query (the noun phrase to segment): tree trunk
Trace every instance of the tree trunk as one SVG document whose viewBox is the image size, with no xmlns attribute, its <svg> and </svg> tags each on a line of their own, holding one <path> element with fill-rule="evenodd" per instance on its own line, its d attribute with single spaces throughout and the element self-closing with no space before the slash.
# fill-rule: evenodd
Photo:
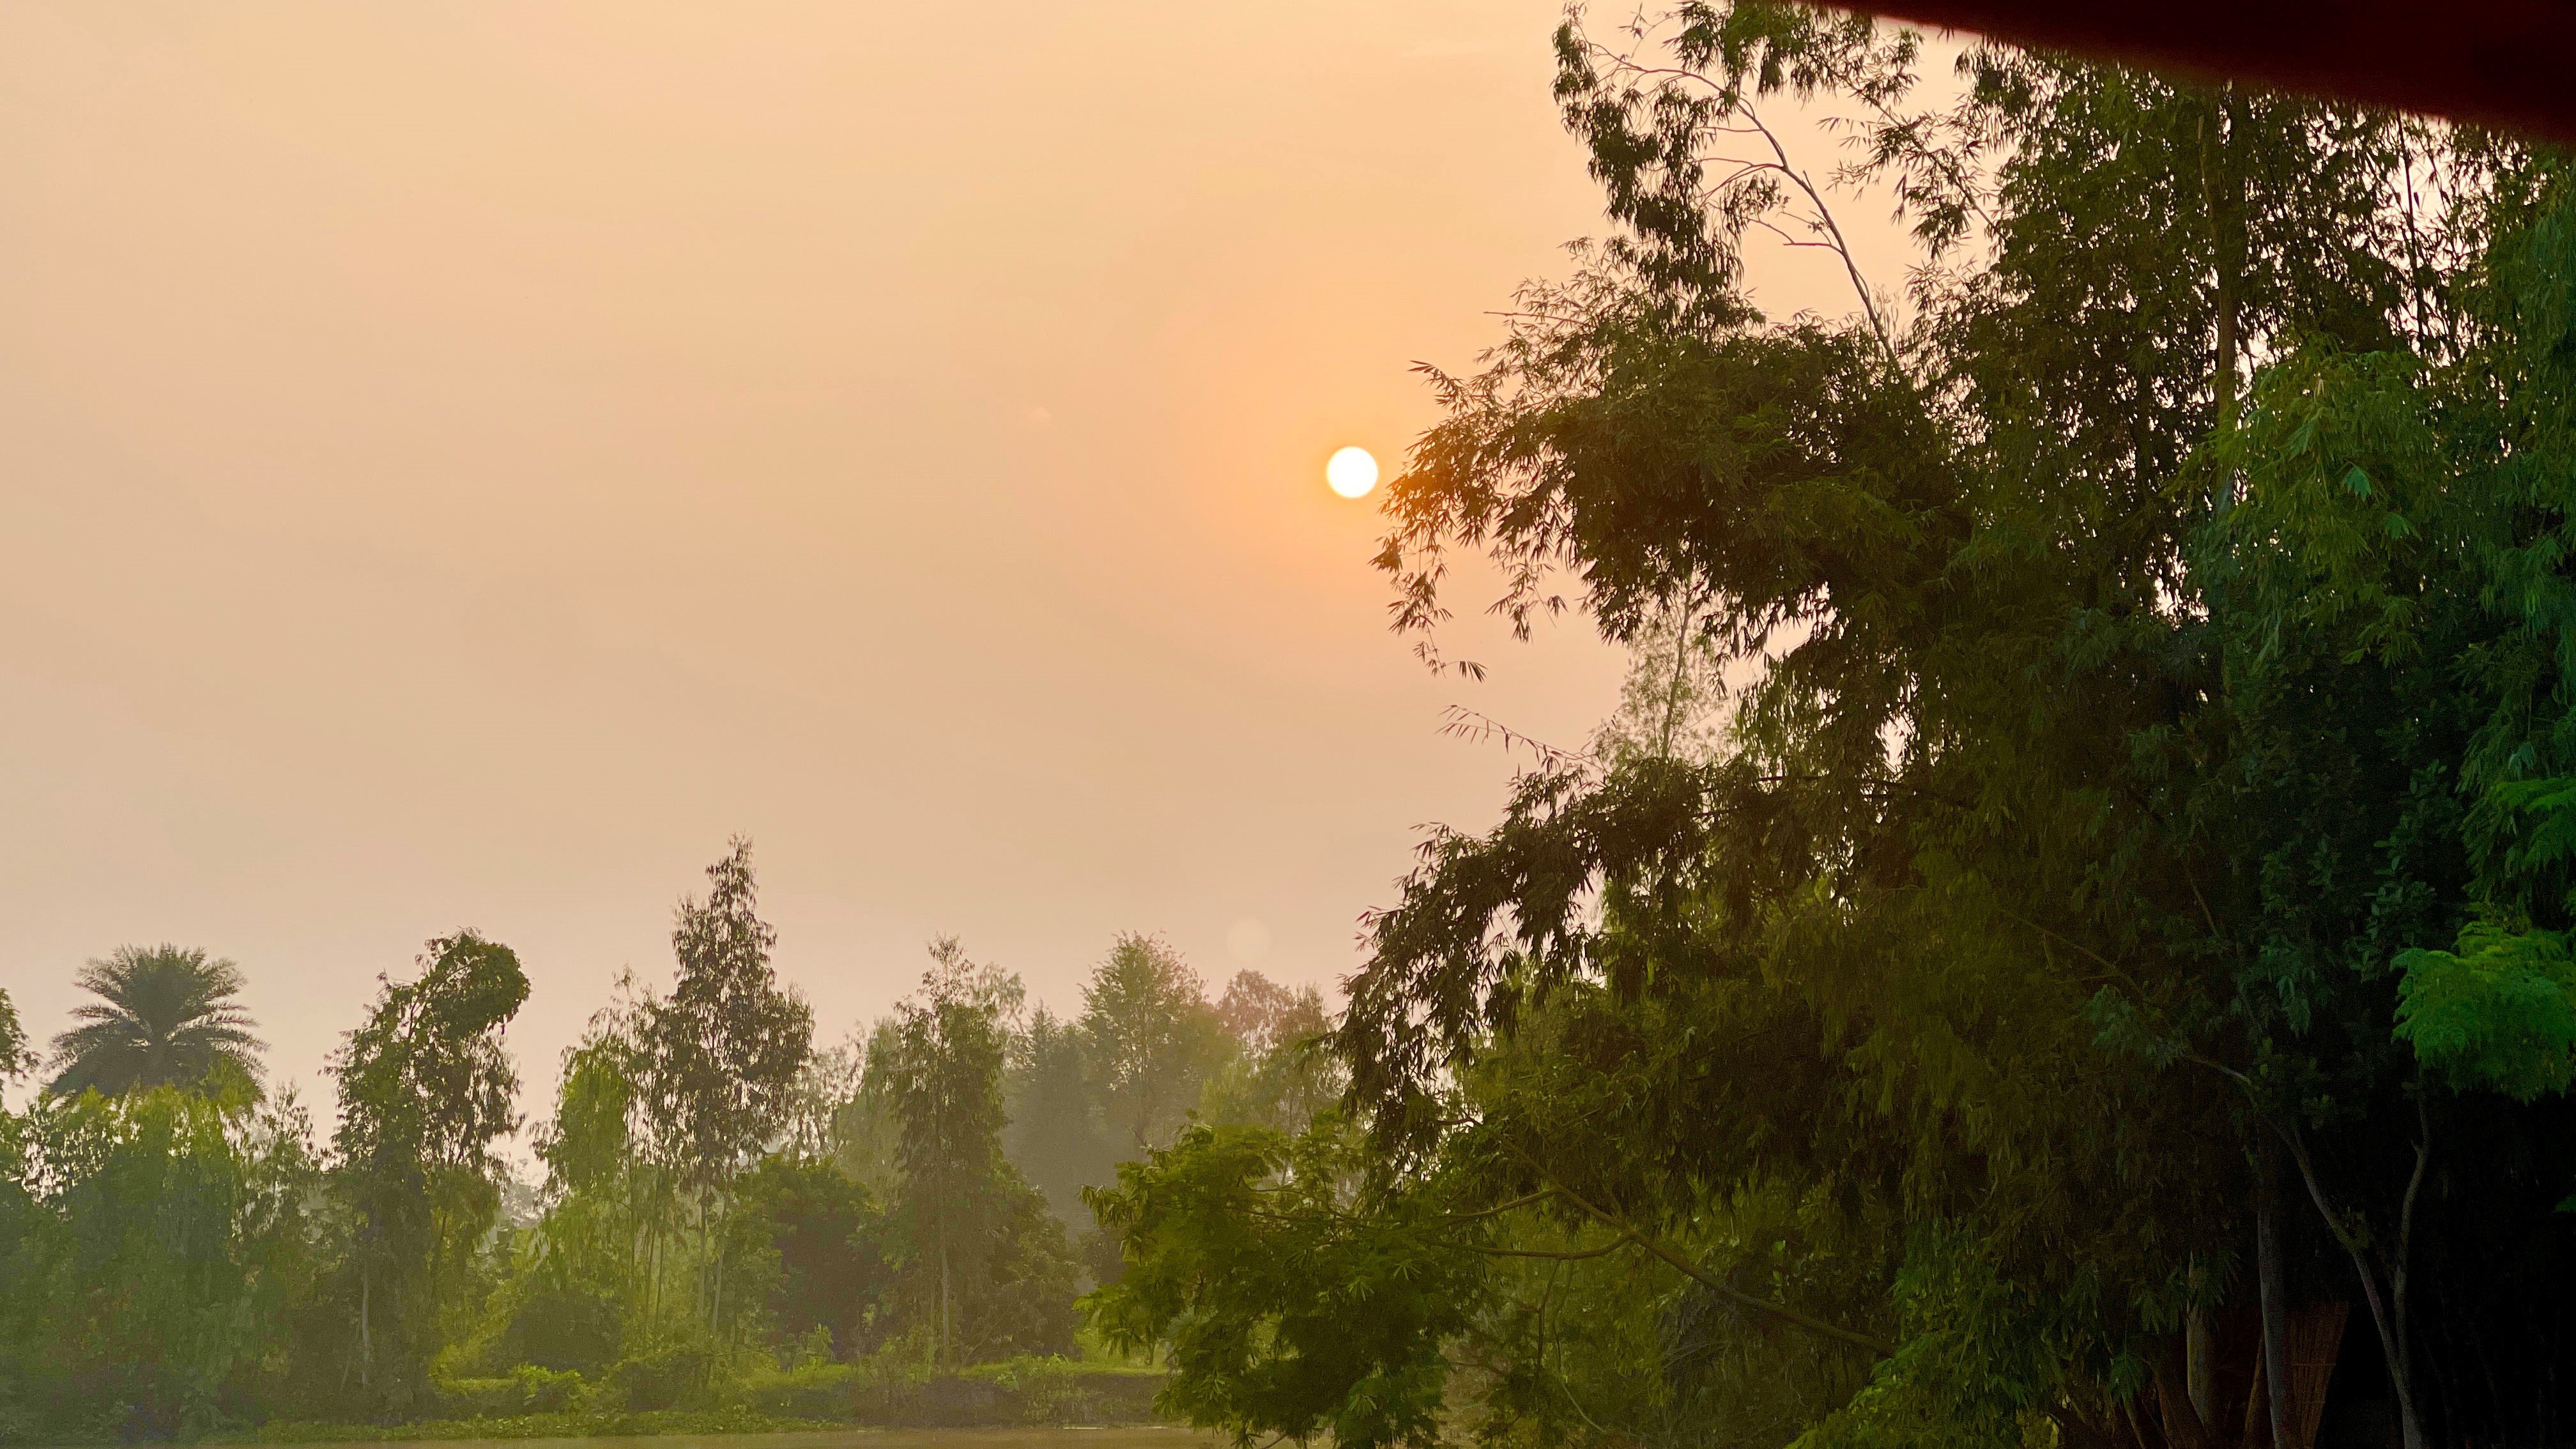
<svg viewBox="0 0 2576 1449">
<path fill-rule="evenodd" d="M 2205 1288 L 2202 1267 L 2195 1255 L 2188 1272 L 2193 1301 L 2187 1313 L 2185 1333 L 2187 1395 L 2200 1422 L 2214 1432 L 2219 1422 L 2216 1397 L 2214 1349 L 2207 1313 L 2200 1300 Z"/>
<path fill-rule="evenodd" d="M 2202 184 L 2212 229 L 2215 321 L 2213 395 L 2222 419 L 2234 412 L 2237 400 L 2237 372 L 2241 350 L 2242 278 L 2248 246 L 2244 178 L 2234 156 L 2244 108 L 2233 85 L 2223 87 L 2212 108 L 2211 131 L 2202 159 Z"/>
<path fill-rule="evenodd" d="M 2182 1342 L 2169 1336 L 2162 1339 L 2160 1349 L 2151 1364 L 2151 1372 L 2166 1449 L 2223 1449 L 2213 1427 L 2199 1415 L 2187 1392 L 2186 1373 L 2187 1350 Z"/>
<path fill-rule="evenodd" d="M 2256 1205 L 2255 1217 L 2262 1371 L 2268 1405 L 2268 1423 L 2272 1449 L 2294 1449 L 2289 1433 L 2291 1384 L 2286 1348 L 2286 1284 L 2280 1244 L 2278 1146 L 2267 1132 L 2259 1140 L 2256 1156 Z"/>
<path fill-rule="evenodd" d="M 370 1390 L 371 1386 L 372 1350 L 371 1323 L 371 1268 L 362 1265 L 361 1284 L 361 1357 L 360 1374 L 362 1391 Z"/>
<path fill-rule="evenodd" d="M 2379 1337 L 2398 1404 L 2404 1449 L 2427 1449 L 2414 1401 L 2402 1296 L 2393 1307 L 2382 1289 L 2364 1246 L 2329 1201 L 2300 1140 L 2292 1134 L 2286 1140 L 2312 1202 L 2352 1261 Z M 2429 1124 L 2423 1139 L 2419 1141 L 2416 1164 L 2407 1192 L 2394 1259 L 2400 1276 L 2410 1248 L 2412 1209 L 2429 1157 Z M 2403 1277 L 2397 1276 L 2397 1286 L 2403 1287 Z"/>
<path fill-rule="evenodd" d="M 2428 1168 L 2431 1137 L 2428 1106 L 2420 1091 L 2417 1097 L 2419 1136 L 2416 1158 L 2403 1201 L 2395 1252 L 2390 1265 L 2392 1312 L 2396 1325 L 2396 1380 L 2410 1388 L 2401 1405 L 2409 1449 L 2417 1449 L 2422 1437 L 2411 1397 L 2412 1372 L 2409 1306 L 2411 1240 L 2416 1202 Z"/>
</svg>

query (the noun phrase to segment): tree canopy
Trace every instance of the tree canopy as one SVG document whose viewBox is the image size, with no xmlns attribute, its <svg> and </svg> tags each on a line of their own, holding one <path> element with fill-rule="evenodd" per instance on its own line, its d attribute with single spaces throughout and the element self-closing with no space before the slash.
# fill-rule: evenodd
<svg viewBox="0 0 2576 1449">
<path fill-rule="evenodd" d="M 4 989 L 0 989 L 0 1082 L 7 1082 L 35 1067 L 36 1059 L 29 1046 L 14 1006 Z"/>
<path fill-rule="evenodd" d="M 411 1409 L 427 1391 L 431 1357 L 445 1338 L 443 1318 L 471 1312 L 472 1258 L 494 1219 L 507 1168 L 493 1150 L 497 1140 L 517 1127 L 517 1072 L 506 1050 L 505 1029 L 529 994 L 528 980 L 514 952 L 469 930 L 428 942 L 415 981 L 386 983 L 365 1022 L 348 1034 L 330 1067 L 340 1086 L 340 1112 L 332 1143 L 343 1187 L 361 1225 L 353 1265 L 360 1278 L 358 1365 L 361 1386 L 388 1408 Z"/>
<path fill-rule="evenodd" d="M 244 982 L 238 966 L 201 949 L 164 945 L 148 948 L 128 946 L 85 965 L 76 983 L 100 999 L 77 1006 L 72 1015 L 83 1023 L 54 1037 L 55 1075 L 48 1090 L 65 1097 L 93 1089 L 112 1096 L 166 1085 L 214 1091 L 255 1089 L 260 1042 L 251 1034 L 257 1025 L 235 1000 Z"/>
<path fill-rule="evenodd" d="M 1544 749 L 1489 832 L 1436 832 L 1369 938 L 1335 1042 L 1374 1153 L 1325 1186 L 1281 1143 L 1226 1155 L 1196 1139 L 1129 1171 L 1106 1201 L 1138 1262 L 1098 1310 L 1136 1336 L 1223 1331 L 1227 1368 L 1184 1374 L 1173 1402 L 1246 1436 L 1312 1429 L 1429 1443 L 1442 1416 L 1481 1414 L 1488 1435 L 1647 1433 L 1634 1408 L 1575 1396 L 1619 1381 L 1549 1310 L 1595 1257 L 1647 1275 L 1661 1377 L 1631 1403 L 1702 1406 L 1703 1439 L 1773 1426 L 1823 1442 L 2133 1442 L 2199 1449 L 2266 1417 L 2277 1444 L 2315 1432 L 2287 1339 L 2330 1303 L 2355 1305 L 2346 1357 L 2378 1361 L 2404 1440 L 2546 1434 L 2554 1411 L 2514 1390 L 2571 1348 L 2537 1306 L 2570 1285 L 2568 1074 L 2567 649 L 2576 201 L 2561 157 L 2393 115 L 1974 43 L 1954 102 L 1919 100 L 1920 37 L 1857 17 L 1744 0 L 1675 6 L 1606 37 L 1560 31 L 1557 94 L 1619 227 L 1567 281 L 1529 286 L 1480 371 L 1431 375 L 1445 410 L 1387 496 L 1396 618 L 1436 663 L 1459 550 L 1484 553 L 1504 581 L 1493 608 L 1525 631 L 1574 606 L 1640 655 L 1640 675 L 1598 754 Z M 1250 1388 L 1333 1286 L 1197 1270 L 1195 1299 L 1144 1287 L 1216 1221 L 1172 1217 L 1218 1193 L 1297 1192 L 1352 1240 L 1485 1265 L 1465 1323 L 1426 1320 L 1283 1405 Z M 1747 284 L 1752 237 L 1822 246 L 1855 283 L 1848 316 L 1765 318 Z M 1901 293 L 1869 286 L 1834 214 L 1860 186 L 1893 197 L 1919 248 Z M 1851 147 L 1834 172 L 1807 170 L 1766 117 L 1793 102 L 1832 108 Z M 2242 1312 L 2268 1396 L 2221 1405 L 2211 1384 L 2217 1320 Z M 1308 1221 L 1253 1217 L 1242 1253 L 1288 1252 Z M 1656 701 L 1723 703 L 1715 737 L 1695 742 Z"/>
</svg>

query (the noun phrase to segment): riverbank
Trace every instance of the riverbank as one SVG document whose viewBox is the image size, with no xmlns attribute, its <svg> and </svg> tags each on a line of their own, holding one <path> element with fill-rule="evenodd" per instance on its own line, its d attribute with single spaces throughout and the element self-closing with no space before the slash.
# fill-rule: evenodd
<svg viewBox="0 0 2576 1449">
<path fill-rule="evenodd" d="M 712 1409 L 602 1413 L 562 1412 L 461 1419 L 435 1419 L 383 1426 L 342 1423 L 281 1422 L 209 1433 L 195 1442 L 208 1445 L 374 1443 L 565 1440 L 658 1437 L 704 1438 L 802 1433 L 829 1436 L 869 1431 L 867 1426 L 767 1415 L 741 1409 Z"/>
<path fill-rule="evenodd" d="M 638 1434 L 759 1432 L 860 1427 L 977 1428 L 1156 1424 L 1155 1399 L 1168 1377 L 1157 1368 L 1029 1355 L 943 1374 L 843 1363 L 822 1363 L 711 1381 L 701 1360 L 632 1359 L 594 1377 L 526 1368 L 506 1377 L 456 1379 L 440 1384 L 432 1410 L 416 1421 L 385 1427 L 379 1437 L 432 1439 L 627 1436 Z M 426 1426 L 467 1428 L 477 1423 L 532 1426 L 493 1434 L 426 1432 Z"/>
<path fill-rule="evenodd" d="M 723 1387 L 721 1401 L 690 1406 L 620 1407 L 533 1407 L 530 1388 L 579 1403 L 579 1376 L 566 1374 L 455 1383 L 440 1394 L 441 1413 L 392 1424 L 274 1419 L 179 1436 L 183 1442 L 208 1445 L 460 1443 L 664 1439 L 697 1443 L 752 1436 L 775 1449 L 792 1435 L 821 1446 L 862 1440 L 875 1449 L 897 1449 L 916 1440 L 1010 1446 L 1063 1443 L 1062 1433 L 1140 1432 L 1152 1444 L 1170 1446 L 1182 1431 L 1156 1418 L 1153 1399 L 1167 1377 L 1157 1370 L 1034 1357 L 979 1366 L 960 1374 L 925 1377 L 868 1375 L 849 1365 L 821 1365 Z M 132 1442 L 132 1432 L 68 1436 L 16 1433 L 0 1420 L 0 1444 L 58 1446 Z"/>
<path fill-rule="evenodd" d="M 276 1434 L 253 1432 L 210 1435 L 199 1443 L 232 1445 L 435 1444 L 451 1449 L 478 1443 L 511 1444 L 517 1449 L 578 1445 L 606 1439 L 619 1441 L 620 1449 L 1216 1449 L 1225 1436 L 1167 1425 L 923 1428 L 822 1425 L 718 1413 L 670 1411 L 616 1416 L 536 1415 L 508 1421 L 449 1421 L 379 1429 L 366 1426 L 283 1425 Z M 336 1427 L 340 1437 L 321 1436 Z"/>
</svg>

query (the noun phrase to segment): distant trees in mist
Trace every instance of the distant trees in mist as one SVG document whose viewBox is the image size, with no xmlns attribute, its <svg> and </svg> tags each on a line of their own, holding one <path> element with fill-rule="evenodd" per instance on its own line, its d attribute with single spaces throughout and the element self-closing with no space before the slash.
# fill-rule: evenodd
<svg viewBox="0 0 2576 1449">
<path fill-rule="evenodd" d="M 0 1075 L 47 1074 L 25 1110 L 0 1115 L 0 1439 L 175 1434 L 279 1418 L 386 1422 L 483 1411 L 635 1410 L 782 1400 L 815 1385 L 956 1371 L 981 1361 L 1078 1352 L 1076 1295 L 1120 1269 L 1083 1200 L 1129 1157 L 1168 1144 L 1194 1114 L 1299 1127 L 1338 1092 L 1339 1076 L 1306 1046 L 1329 1026 L 1320 996 L 1243 973 L 1216 1000 L 1168 942 L 1132 933 L 1110 943 L 1071 1017 L 1029 1003 L 1018 977 L 939 939 L 914 994 L 839 1045 L 817 1047 L 811 1006 L 775 974 L 748 841 L 736 839 L 673 920 L 674 978 L 666 994 L 624 976 L 562 1060 L 555 1100 L 532 1131 L 538 1178 L 524 1181 L 498 1149 L 525 1122 L 507 1030 L 531 988 L 515 952 L 470 930 L 430 940 L 407 979 L 388 978 L 328 1062 L 339 1103 L 326 1132 L 294 1093 L 267 1088 L 236 964 L 182 947 L 122 948 L 78 972 L 92 997 L 41 1053 L 0 991 Z"/>
</svg>

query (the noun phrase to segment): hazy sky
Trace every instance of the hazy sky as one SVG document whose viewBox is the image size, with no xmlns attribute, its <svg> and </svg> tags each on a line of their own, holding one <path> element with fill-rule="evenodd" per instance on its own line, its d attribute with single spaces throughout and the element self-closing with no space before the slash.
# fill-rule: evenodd
<svg viewBox="0 0 2576 1449">
<path fill-rule="evenodd" d="M 241 962 L 278 1071 L 306 1083 L 386 971 L 406 972 L 425 937 L 471 924 L 520 950 L 536 989 L 513 1034 L 540 1113 L 556 1059 L 624 967 L 667 981 L 670 909 L 737 830 L 753 836 L 780 963 L 833 1039 L 912 988 L 927 936 L 953 932 L 1061 1009 L 1117 931 L 1162 931 L 1215 983 L 1242 965 L 1325 985 L 1354 965 L 1357 914 L 1389 899 L 1424 822 L 1490 820 L 1512 762 L 1437 732 L 1452 702 L 1572 743 L 1612 704 L 1621 662 L 1577 624 L 1517 649 L 1470 628 L 1457 641 L 1495 669 L 1483 685 L 1429 675 L 1386 629 L 1374 503 L 1334 498 L 1320 465 L 1345 442 L 1392 459 L 1433 415 L 1413 360 L 1469 365 L 1516 281 L 1561 270 L 1560 244 L 1601 230 L 1597 195 L 1548 98 L 1556 0 L 1299 0 L 1295 3 L 990 4 L 160 4 L 23 0 L 0 12 L 0 973 L 33 1033 L 59 1030 L 78 963 L 129 941 L 197 943 Z"/>
</svg>

